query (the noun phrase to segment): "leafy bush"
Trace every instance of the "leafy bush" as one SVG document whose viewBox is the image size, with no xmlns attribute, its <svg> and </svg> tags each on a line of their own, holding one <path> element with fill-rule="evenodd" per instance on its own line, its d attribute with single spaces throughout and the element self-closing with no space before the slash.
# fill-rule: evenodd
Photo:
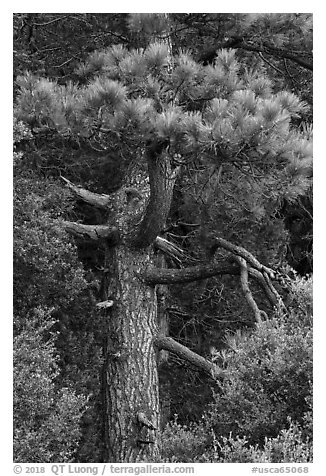
<svg viewBox="0 0 326 476">
<path fill-rule="evenodd" d="M 309 407 L 307 399 L 311 392 L 312 380 L 312 340 L 311 317 L 311 284 L 309 280 L 305 284 L 301 281 L 292 288 L 292 301 L 300 304 L 292 307 L 285 316 L 276 316 L 268 321 L 260 323 L 252 333 L 236 333 L 227 337 L 227 350 L 216 355 L 215 359 L 228 370 L 230 376 L 221 383 L 220 391 L 215 393 L 215 401 L 207 415 L 207 425 L 214 430 L 215 434 L 227 436 L 231 434 L 249 438 L 249 444 L 263 443 L 265 437 L 276 438 L 280 431 L 285 428 L 289 416 L 295 422 L 301 424 Z"/>
<path fill-rule="evenodd" d="M 206 435 L 202 432 L 202 428 L 197 425 L 188 426 L 179 424 L 176 419 L 169 423 L 164 430 L 162 441 L 163 442 L 162 449 L 162 461 L 171 462 L 193 462 L 196 455 L 200 455 L 203 453 L 207 440 Z"/>
<path fill-rule="evenodd" d="M 311 327 L 312 313 L 312 279 L 295 278 L 291 290 L 288 312 L 284 315 L 278 315 L 268 321 L 259 323 L 254 331 L 229 334 L 226 339 L 227 349 L 216 353 L 213 358 L 228 371 L 228 377 L 220 383 L 219 390 L 215 392 L 214 401 L 200 423 L 189 428 L 174 423 L 169 425 L 163 433 L 163 454 L 167 461 L 190 462 L 308 462 L 312 460 L 312 331 Z"/>
<path fill-rule="evenodd" d="M 65 232 L 55 225 L 55 220 L 60 212 L 60 208 L 64 206 L 61 189 L 53 183 L 49 182 L 41 184 L 26 177 L 17 177 L 15 182 L 14 213 L 14 301 L 16 313 L 23 313 L 28 310 L 41 306 L 53 307 L 57 308 L 67 306 L 86 288 L 87 284 L 84 278 L 84 272 L 78 260 L 76 247 L 70 242 Z"/>
<path fill-rule="evenodd" d="M 49 311 L 39 309 L 33 316 L 25 321 L 25 328 L 14 338 L 14 460 L 18 462 L 52 462 L 59 461 L 63 462 L 72 461 L 80 437 L 79 422 L 82 414 L 85 410 L 86 399 L 68 388 L 56 389 L 56 379 L 60 373 L 57 363 L 58 357 L 55 350 L 55 336 L 50 332 L 54 322 Z"/>
<path fill-rule="evenodd" d="M 191 462 L 206 463 L 287 463 L 312 462 L 313 458 L 311 437 L 304 436 L 305 431 L 289 418 L 287 428 L 280 431 L 276 438 L 265 438 L 263 445 L 250 445 L 247 438 L 233 435 L 218 437 L 212 432 L 207 436 L 205 425 L 200 424 L 190 427 L 182 426 L 174 422 L 168 425 L 163 434 L 162 462 L 180 462 L 187 463 Z M 312 434 L 312 420 L 310 411 L 306 414 L 309 421 L 309 433 Z"/>
<path fill-rule="evenodd" d="M 15 371 L 18 387 L 23 378 L 23 387 L 20 391 L 24 396 L 23 401 L 25 410 L 21 412 L 18 398 L 14 410 L 17 420 L 15 432 L 15 454 L 18 461 L 65 461 L 72 456 L 78 439 L 78 450 L 83 453 L 74 457 L 87 461 L 96 453 L 100 436 L 99 423 L 93 421 L 91 439 L 86 422 L 95 411 L 100 391 L 99 379 L 102 354 L 101 318 L 90 298 L 90 290 L 93 285 L 92 277 L 87 277 L 79 258 L 77 248 L 60 226 L 58 220 L 64 214 L 71 212 L 72 206 L 66 191 L 54 180 L 39 180 L 31 174 L 17 170 L 15 179 L 14 222 L 14 301 Z M 24 366 L 29 364 L 31 351 L 34 360 L 40 367 L 36 372 L 44 381 L 42 386 L 38 386 L 39 381 L 28 377 L 29 372 L 36 373 L 31 369 L 24 370 Z M 46 327 L 43 319 L 35 318 L 50 309 L 53 319 L 51 329 Z M 26 407 L 28 401 L 34 410 L 35 402 L 39 402 L 37 421 L 41 422 L 36 426 L 30 419 L 35 411 Z M 79 422 L 79 399 L 88 400 L 88 408 Z M 31 347 L 30 337 L 36 334 L 42 342 L 37 356 L 37 347 Z M 55 401 L 49 410 L 49 398 L 55 381 Z M 68 426 L 65 421 L 64 412 L 69 410 L 71 414 Z M 56 338 L 48 340 L 50 331 Z M 46 402 L 44 413 L 40 402 Z M 82 434 L 81 441 L 78 435 L 81 429 Z M 56 457 L 52 456 L 52 446 Z"/>
<path fill-rule="evenodd" d="M 263 446 L 261 448 L 257 445 L 249 445 L 246 437 L 239 437 L 234 438 L 231 434 L 229 437 L 223 437 L 219 440 L 215 439 L 210 450 L 205 453 L 199 458 L 200 462 L 237 463 L 257 462 L 262 463 L 289 463 L 312 462 L 312 447 L 310 438 L 304 438 L 303 433 L 299 425 L 294 423 L 289 418 L 289 424 L 288 428 L 281 430 L 279 434 L 276 438 L 265 438 Z"/>
</svg>

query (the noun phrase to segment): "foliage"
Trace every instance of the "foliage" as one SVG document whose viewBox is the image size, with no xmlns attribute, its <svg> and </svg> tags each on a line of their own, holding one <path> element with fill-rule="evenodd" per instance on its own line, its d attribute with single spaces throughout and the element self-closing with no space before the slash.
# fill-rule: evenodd
<svg viewBox="0 0 326 476">
<path fill-rule="evenodd" d="M 98 402 L 100 391 L 99 379 L 102 362 L 103 326 L 100 315 L 95 310 L 93 292 L 97 285 L 95 278 L 89 273 L 87 281 L 86 274 L 79 259 L 77 248 L 58 225 L 58 221 L 63 214 L 73 213 L 71 203 L 59 185 L 52 180 L 39 180 L 31 174 L 22 173 L 18 170 L 15 177 L 14 244 L 14 330 L 15 338 L 22 342 L 27 338 L 24 330 L 29 321 L 31 315 L 39 309 L 50 308 L 54 319 L 52 330 L 56 336 L 54 341 L 57 372 L 55 376 L 56 392 L 60 393 L 61 409 L 52 410 L 52 416 L 39 414 L 38 419 L 45 429 L 49 425 L 47 443 L 51 448 L 52 440 L 62 441 L 62 459 L 57 448 L 56 457 L 50 455 L 49 451 L 43 453 L 45 460 L 55 461 L 75 457 L 77 449 L 81 452 L 84 462 L 93 457 L 99 449 L 100 423 L 93 421 L 91 439 L 89 433 L 89 418 L 93 415 Z M 71 420 L 71 426 L 67 429 L 64 422 L 64 411 L 73 412 L 74 399 L 89 399 L 87 411 Z M 65 457 L 64 449 L 68 430 L 72 434 L 71 447 Z M 16 365 L 25 365 L 22 355 L 17 353 Z M 38 445 L 35 438 L 45 438 L 41 432 L 39 437 L 34 431 L 33 436 L 36 449 Z M 42 332 L 42 327 L 38 329 L 38 320 L 35 324 L 35 332 Z M 19 456 L 24 457 L 26 450 L 20 449 Z M 30 379 L 30 384 L 34 386 L 34 381 Z M 33 387 L 27 393 L 33 393 Z M 88 446 L 92 439 L 92 447 Z"/>
<path fill-rule="evenodd" d="M 20 74 L 24 71 L 28 70 L 58 78 L 64 81 L 72 75 L 76 65 L 86 57 L 92 51 L 103 48 L 116 43 L 130 41 L 124 36 L 127 32 L 126 23 L 127 14 L 100 14 L 72 13 L 68 14 L 60 13 L 14 13 L 13 18 L 14 42 L 14 74 Z"/>
<path fill-rule="evenodd" d="M 58 356 L 55 346 L 56 335 L 51 330 L 55 322 L 51 317 L 51 311 L 39 308 L 25 323 L 19 334 L 14 339 L 14 460 L 18 462 L 65 462 L 72 461 L 77 446 L 81 436 L 79 425 L 81 416 L 86 408 L 86 400 L 69 388 L 57 389 L 56 380 L 59 375 Z"/>
<path fill-rule="evenodd" d="M 163 434 L 163 455 L 168 462 L 308 462 L 312 460 L 312 334 L 311 327 L 312 305 L 312 279 L 297 278 L 292 287 L 288 314 L 263 322 L 252 332 L 237 332 L 227 337 L 227 348 L 215 353 L 212 359 L 227 369 L 228 377 L 221 382 L 208 412 L 203 415 L 202 421 L 191 427 L 178 424 L 176 420 L 168 425 Z"/>
<path fill-rule="evenodd" d="M 305 327 L 297 329 L 292 328 L 293 323 L 282 322 L 278 319 L 258 326 L 256 332 L 252 335 L 238 335 L 229 337 L 228 342 L 232 349 L 219 357 L 228 362 L 227 367 L 230 374 L 229 381 L 223 383 L 221 387 L 221 393 L 216 395 L 208 418 L 216 433 L 225 435 L 231 432 L 240 436 L 248 436 L 250 443 L 261 443 L 264 437 L 276 437 L 280 430 L 285 426 L 288 416 L 300 423 L 308 409 L 307 397 L 309 394 L 312 381 L 312 338 L 311 331 Z"/>
<path fill-rule="evenodd" d="M 199 455 L 203 454 L 205 450 L 205 446 L 207 445 L 207 438 L 206 434 L 202 432 L 202 428 L 197 425 L 192 425 L 188 426 L 179 424 L 175 414 L 175 419 L 168 424 L 165 428 L 162 435 L 162 461 L 171 463 L 174 462 L 181 462 L 188 463 L 195 462 Z"/>
<path fill-rule="evenodd" d="M 312 462 L 313 457 L 311 440 L 303 436 L 303 433 L 299 425 L 293 423 L 290 418 L 288 428 L 281 430 L 276 438 L 265 438 L 263 446 L 260 449 L 258 445 L 249 445 L 245 437 L 241 438 L 239 437 L 235 438 L 231 435 L 228 437 L 222 437 L 219 443 L 216 439 L 213 444 L 213 450 L 209 451 L 200 458 L 200 462 L 237 463 L 293 463 Z"/>
<path fill-rule="evenodd" d="M 299 425 L 294 423 L 289 419 L 287 427 L 281 431 L 275 438 L 265 438 L 262 446 L 254 445 L 249 445 L 246 437 L 233 437 L 232 434 L 218 438 L 213 434 L 208 438 L 202 426 L 197 426 L 193 428 L 179 425 L 175 423 L 170 423 L 164 431 L 163 436 L 163 448 L 161 461 L 171 463 L 175 462 L 190 463 L 278 463 L 293 463 L 312 462 L 313 457 L 311 440 L 303 435 L 303 432 Z"/>
<path fill-rule="evenodd" d="M 55 183 L 38 182 L 26 176 L 20 176 L 15 179 L 14 202 L 14 233 L 15 245 L 14 249 L 15 291 L 14 295 L 16 312 L 20 313 L 40 306 L 57 307 L 68 306 L 86 288 L 87 284 L 84 278 L 82 269 L 77 259 L 76 249 L 68 239 L 67 235 L 56 225 L 54 220 L 59 218 L 69 206 L 64 204 L 62 190 Z"/>
</svg>

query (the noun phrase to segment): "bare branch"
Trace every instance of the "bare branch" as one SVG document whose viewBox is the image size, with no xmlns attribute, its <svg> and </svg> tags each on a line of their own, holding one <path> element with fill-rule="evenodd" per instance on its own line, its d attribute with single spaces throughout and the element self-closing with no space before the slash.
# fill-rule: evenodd
<svg viewBox="0 0 326 476">
<path fill-rule="evenodd" d="M 61 21 L 69 17 L 69 15 L 65 15 L 54 19 L 44 23 L 33 23 L 33 25 L 38 27 L 41 26 L 46 26 L 52 24 L 56 22 Z"/>
<path fill-rule="evenodd" d="M 155 339 L 154 344 L 159 350 L 163 349 L 169 351 L 203 371 L 213 378 L 223 378 L 226 374 L 226 372 L 215 364 L 213 363 L 179 343 L 170 337 L 164 337 L 160 336 Z"/>
<path fill-rule="evenodd" d="M 96 304 L 96 307 L 99 309 L 106 309 L 112 307 L 114 303 L 112 300 L 105 300 L 107 301 L 103 301 Z"/>
<path fill-rule="evenodd" d="M 261 287 L 264 291 L 271 304 L 276 308 L 279 304 L 280 297 L 275 288 L 271 289 L 271 288 L 267 281 L 265 277 L 261 272 L 254 268 L 248 267 L 248 269 L 249 275 L 253 276 L 258 282 Z"/>
<path fill-rule="evenodd" d="M 69 189 L 73 192 L 75 196 L 86 203 L 101 208 L 105 209 L 109 208 L 112 199 L 109 195 L 101 194 L 94 193 L 83 188 L 75 185 L 67 179 L 61 175 L 62 180 L 65 182 Z"/>
<path fill-rule="evenodd" d="M 246 299 L 249 305 L 252 309 L 254 313 L 256 322 L 261 322 L 261 312 L 258 307 L 258 306 L 253 297 L 250 288 L 249 289 L 248 274 L 247 263 L 245 259 L 238 256 L 236 256 L 236 261 L 240 264 L 241 270 L 240 276 L 241 286 L 244 293 Z"/>
<path fill-rule="evenodd" d="M 171 242 L 164 238 L 157 236 L 154 243 L 155 247 L 160 250 L 164 253 L 169 256 L 179 264 L 183 261 L 187 259 L 187 256 L 184 250 L 175 244 Z"/>
<path fill-rule="evenodd" d="M 117 227 L 112 227 L 105 225 L 86 225 L 74 222 L 63 221 L 61 223 L 66 231 L 74 236 L 84 240 L 89 239 L 97 241 L 99 240 L 106 239 L 113 242 L 111 244 L 116 244 L 119 240 L 119 235 Z"/>
<path fill-rule="evenodd" d="M 265 62 L 272 68 L 280 74 L 283 75 L 283 72 L 269 61 L 269 60 L 266 59 L 260 51 L 258 54 L 263 61 Z"/>
<path fill-rule="evenodd" d="M 217 247 L 221 246 L 234 254 L 241 267 L 243 274 L 243 261 L 239 260 L 240 257 L 245 261 L 246 269 L 248 263 L 252 266 L 246 270 L 257 279 L 264 289 L 269 299 L 275 307 L 284 309 L 285 307 L 281 297 L 273 285 L 270 279 L 275 279 L 275 271 L 262 264 L 248 251 L 244 248 L 233 244 L 222 238 L 215 238 L 215 246 Z M 250 305 L 254 310 L 253 304 Z"/>
<path fill-rule="evenodd" d="M 233 266 L 229 264 L 222 264 L 212 263 L 214 264 L 192 266 L 180 269 L 167 269 L 153 268 L 142 272 L 141 277 L 146 283 L 154 285 L 155 284 L 173 284 L 190 282 L 208 278 L 218 275 L 230 274 L 235 275 L 239 275 L 239 270 L 238 266 Z"/>
<path fill-rule="evenodd" d="M 73 55 L 72 57 L 62 63 L 58 65 L 55 65 L 52 67 L 56 68 L 60 68 L 74 60 L 76 58 L 78 58 L 78 55 Z"/>
<path fill-rule="evenodd" d="M 258 271 L 266 273 L 270 278 L 275 279 L 275 272 L 271 269 L 266 266 L 262 265 L 251 253 L 244 248 L 233 244 L 222 238 L 216 237 L 218 238 L 214 238 L 215 247 L 222 247 L 227 250 L 231 252 L 235 255 L 239 256 L 246 260 L 252 267 L 257 269 Z"/>
<path fill-rule="evenodd" d="M 264 43 L 262 47 L 254 45 L 249 44 L 242 41 L 236 47 L 245 49 L 245 50 L 258 52 L 259 53 L 263 52 L 274 56 L 280 58 L 285 58 L 290 60 L 294 62 L 300 66 L 308 70 L 313 71 L 313 66 L 312 62 L 308 62 L 297 56 L 283 49 L 277 48 L 269 44 Z"/>
</svg>

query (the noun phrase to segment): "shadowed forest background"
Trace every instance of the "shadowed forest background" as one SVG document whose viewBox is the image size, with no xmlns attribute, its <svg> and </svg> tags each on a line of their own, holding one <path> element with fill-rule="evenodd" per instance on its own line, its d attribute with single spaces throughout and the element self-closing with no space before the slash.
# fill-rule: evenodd
<svg viewBox="0 0 326 476">
<path fill-rule="evenodd" d="M 16 462 L 312 462 L 312 14 L 85 14 L 15 13 L 13 18 L 14 52 L 14 457 Z"/>
</svg>

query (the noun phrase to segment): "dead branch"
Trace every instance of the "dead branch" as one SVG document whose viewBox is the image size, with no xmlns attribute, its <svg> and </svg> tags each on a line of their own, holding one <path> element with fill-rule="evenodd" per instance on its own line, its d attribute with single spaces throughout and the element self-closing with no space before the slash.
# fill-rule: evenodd
<svg viewBox="0 0 326 476">
<path fill-rule="evenodd" d="M 226 240 L 222 238 L 217 237 L 214 238 L 215 248 L 222 247 L 227 250 L 233 253 L 234 255 L 239 256 L 244 259 L 254 268 L 263 273 L 266 273 L 270 278 L 275 279 L 275 272 L 270 268 L 260 263 L 251 253 L 241 246 L 235 245 Z"/>
<path fill-rule="evenodd" d="M 61 179 L 65 182 L 67 186 L 74 194 L 77 198 L 91 205 L 104 209 L 108 209 L 113 199 L 108 195 L 95 193 L 81 187 L 75 185 L 67 179 L 61 175 Z"/>
<path fill-rule="evenodd" d="M 119 233 L 117 227 L 112 227 L 105 225 L 86 225 L 76 222 L 62 221 L 61 223 L 65 230 L 69 233 L 76 237 L 84 240 L 89 239 L 97 241 L 99 240 L 106 239 L 115 244 L 119 241 Z"/>
<path fill-rule="evenodd" d="M 261 322 L 261 312 L 258 306 L 253 297 L 249 286 L 248 275 L 247 263 L 245 259 L 241 257 L 237 256 L 235 257 L 236 261 L 240 264 L 241 273 L 240 271 L 240 280 L 242 289 L 246 299 L 248 303 L 252 310 L 253 310 L 256 322 Z"/>
<path fill-rule="evenodd" d="M 218 275 L 230 274 L 237 275 L 239 274 L 239 270 L 238 266 L 222 263 L 212 263 L 214 264 L 192 266 L 180 269 L 153 268 L 143 271 L 140 276 L 146 283 L 154 285 L 155 284 L 170 284 L 185 283 L 204 279 Z"/>
<path fill-rule="evenodd" d="M 170 337 L 164 337 L 160 336 L 155 338 L 154 345 L 160 350 L 164 349 L 176 355 L 182 359 L 190 363 L 200 370 L 204 371 L 206 373 L 211 377 L 215 379 L 218 378 L 223 378 L 225 375 L 225 371 L 219 367 L 208 360 L 179 343 Z"/>
</svg>

